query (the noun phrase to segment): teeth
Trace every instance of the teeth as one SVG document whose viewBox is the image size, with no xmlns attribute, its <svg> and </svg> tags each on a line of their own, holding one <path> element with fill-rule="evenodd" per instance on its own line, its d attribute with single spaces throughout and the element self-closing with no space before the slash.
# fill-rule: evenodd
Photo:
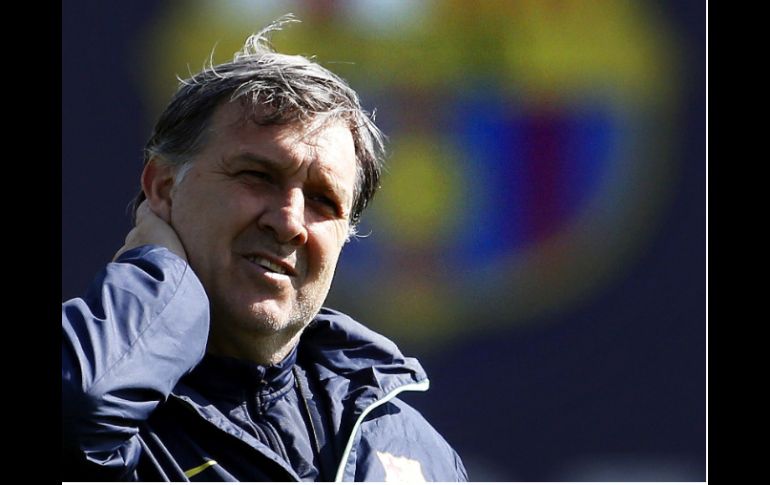
<svg viewBox="0 0 770 485">
<path fill-rule="evenodd" d="M 286 275 L 285 269 L 279 265 L 265 258 L 259 257 L 250 256 L 248 259 L 252 262 L 259 265 L 264 267 L 273 272 Z"/>
</svg>

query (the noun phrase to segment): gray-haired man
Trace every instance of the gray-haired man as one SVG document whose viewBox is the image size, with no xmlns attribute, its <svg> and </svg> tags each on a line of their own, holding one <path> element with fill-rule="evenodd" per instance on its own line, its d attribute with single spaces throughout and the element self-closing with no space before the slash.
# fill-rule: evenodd
<svg viewBox="0 0 770 485">
<path fill-rule="evenodd" d="M 393 343 L 338 312 L 323 308 L 340 252 L 378 186 L 383 153 L 382 135 L 360 106 L 357 95 L 338 76 L 302 57 L 277 54 L 268 47 L 267 35 L 292 19 L 281 19 L 250 38 L 231 63 L 211 67 L 183 82 L 158 122 L 146 149 L 141 192 L 135 203 L 135 228 L 85 296 L 63 303 L 62 389 L 64 480 L 102 479 L 237 481 L 427 480 L 454 481 L 468 478 L 458 455 L 420 414 L 395 397 L 403 391 L 428 389 L 428 379 L 417 361 L 403 356 Z"/>
</svg>

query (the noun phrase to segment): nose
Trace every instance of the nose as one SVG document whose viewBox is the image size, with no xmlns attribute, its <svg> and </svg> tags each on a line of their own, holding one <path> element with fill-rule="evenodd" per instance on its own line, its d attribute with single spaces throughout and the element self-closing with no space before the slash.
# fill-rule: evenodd
<svg viewBox="0 0 770 485">
<path fill-rule="evenodd" d="M 259 226 L 272 232 L 277 242 L 297 246 L 304 245 L 307 241 L 308 235 L 304 217 L 305 209 L 304 193 L 298 188 L 294 188 L 274 194 L 265 210 L 259 218 Z"/>
</svg>

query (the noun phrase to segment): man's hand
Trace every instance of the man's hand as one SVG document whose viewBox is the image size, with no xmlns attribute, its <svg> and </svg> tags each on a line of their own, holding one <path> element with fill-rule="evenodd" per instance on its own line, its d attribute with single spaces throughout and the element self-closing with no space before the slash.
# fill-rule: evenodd
<svg viewBox="0 0 770 485">
<path fill-rule="evenodd" d="M 180 239 L 177 234 L 171 226 L 151 211 L 146 200 L 139 205 L 137 210 L 136 225 L 126 236 L 124 245 L 120 248 L 113 258 L 113 261 L 118 258 L 121 254 L 133 248 L 148 244 L 156 244 L 167 248 L 187 261 L 186 253 Z"/>
</svg>

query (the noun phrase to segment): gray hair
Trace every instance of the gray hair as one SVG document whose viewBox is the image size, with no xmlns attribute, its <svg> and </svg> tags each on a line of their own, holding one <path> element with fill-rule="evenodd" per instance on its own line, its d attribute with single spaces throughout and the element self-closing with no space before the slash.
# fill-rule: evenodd
<svg viewBox="0 0 770 485">
<path fill-rule="evenodd" d="M 180 168 L 174 182 L 178 183 L 187 171 L 193 158 L 205 145 L 207 128 L 215 110 L 222 102 L 239 100 L 244 106 L 251 108 L 248 118 L 259 125 L 271 125 L 301 123 L 313 129 L 338 120 L 345 122 L 353 137 L 357 162 L 357 177 L 350 220 L 352 234 L 363 212 L 378 188 L 384 159 L 384 136 L 374 123 L 374 117 L 362 109 L 357 94 L 343 79 L 306 57 L 276 53 L 270 42 L 270 35 L 288 23 L 299 21 L 289 14 L 278 19 L 258 32 L 248 37 L 243 47 L 230 62 L 214 66 L 212 62 L 200 72 L 181 82 L 179 88 L 157 122 L 144 150 L 144 164 L 155 156 Z M 146 197 L 141 189 L 131 204 L 132 218 L 135 222 L 137 208 Z"/>
</svg>

